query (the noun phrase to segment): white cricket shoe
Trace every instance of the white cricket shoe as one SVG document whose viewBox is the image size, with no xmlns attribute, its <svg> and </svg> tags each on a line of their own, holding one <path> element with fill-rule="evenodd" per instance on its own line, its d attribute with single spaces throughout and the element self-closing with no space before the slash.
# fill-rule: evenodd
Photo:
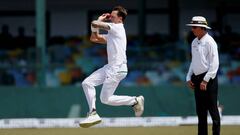
<svg viewBox="0 0 240 135">
<path fill-rule="evenodd" d="M 81 122 L 80 121 L 80 125 L 79 123 L 80 127 L 87 128 L 95 125 L 100 123 L 102 121 L 100 117 L 99 116 L 96 111 L 92 111 L 94 112 L 89 113 L 86 119 Z"/>
<path fill-rule="evenodd" d="M 138 117 L 139 117 L 143 114 L 144 110 L 144 97 L 143 96 L 140 96 L 136 97 L 136 99 L 137 103 L 133 106 L 133 110 L 135 111 L 135 116 Z"/>
</svg>

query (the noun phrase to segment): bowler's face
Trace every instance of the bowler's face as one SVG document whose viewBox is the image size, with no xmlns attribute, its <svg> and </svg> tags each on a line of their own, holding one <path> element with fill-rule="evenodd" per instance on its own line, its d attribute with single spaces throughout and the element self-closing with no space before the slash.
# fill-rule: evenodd
<svg viewBox="0 0 240 135">
<path fill-rule="evenodd" d="M 119 12 L 117 11 L 112 11 L 111 14 L 111 19 L 110 17 L 111 21 L 111 22 L 116 23 L 117 23 L 121 22 L 121 18 L 123 17 L 118 17 L 117 13 Z"/>
</svg>

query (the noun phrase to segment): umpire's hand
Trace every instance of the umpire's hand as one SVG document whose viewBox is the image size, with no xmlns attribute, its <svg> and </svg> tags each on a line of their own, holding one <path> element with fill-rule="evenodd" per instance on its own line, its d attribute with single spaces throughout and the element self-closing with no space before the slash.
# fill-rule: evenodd
<svg viewBox="0 0 240 135">
<path fill-rule="evenodd" d="M 200 83 L 200 90 L 206 91 L 207 87 L 207 83 L 209 82 L 203 81 Z"/>
<path fill-rule="evenodd" d="M 193 82 L 190 80 L 188 82 L 187 80 L 188 87 L 192 89 L 193 91 L 195 87 Z"/>
</svg>

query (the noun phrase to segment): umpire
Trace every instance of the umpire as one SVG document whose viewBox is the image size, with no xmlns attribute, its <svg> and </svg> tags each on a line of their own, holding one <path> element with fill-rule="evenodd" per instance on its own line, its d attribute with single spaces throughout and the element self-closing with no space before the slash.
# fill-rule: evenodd
<svg viewBox="0 0 240 135">
<path fill-rule="evenodd" d="M 213 38 L 207 33 L 207 29 L 212 29 L 208 25 L 206 19 L 201 16 L 195 16 L 187 26 L 190 26 L 193 33 L 196 37 L 192 42 L 191 46 L 191 50 L 192 58 L 188 73 L 187 74 L 186 80 L 189 87 L 194 90 L 196 105 L 196 110 L 198 118 L 198 135 L 208 135 L 208 126 L 207 117 L 209 111 L 212 119 L 212 131 L 213 135 L 220 135 L 220 117 L 217 104 L 218 98 L 217 100 L 218 92 L 218 86 L 217 73 L 219 65 L 219 59 L 218 54 L 217 45 Z"/>
</svg>

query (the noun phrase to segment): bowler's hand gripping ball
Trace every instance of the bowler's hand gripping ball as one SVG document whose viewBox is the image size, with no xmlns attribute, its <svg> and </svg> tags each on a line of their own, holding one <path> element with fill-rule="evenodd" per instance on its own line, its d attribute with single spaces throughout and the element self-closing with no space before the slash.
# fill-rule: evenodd
<svg viewBox="0 0 240 135">
<path fill-rule="evenodd" d="M 106 18 L 106 19 L 110 19 L 111 15 L 112 14 L 107 13 Z"/>
</svg>

